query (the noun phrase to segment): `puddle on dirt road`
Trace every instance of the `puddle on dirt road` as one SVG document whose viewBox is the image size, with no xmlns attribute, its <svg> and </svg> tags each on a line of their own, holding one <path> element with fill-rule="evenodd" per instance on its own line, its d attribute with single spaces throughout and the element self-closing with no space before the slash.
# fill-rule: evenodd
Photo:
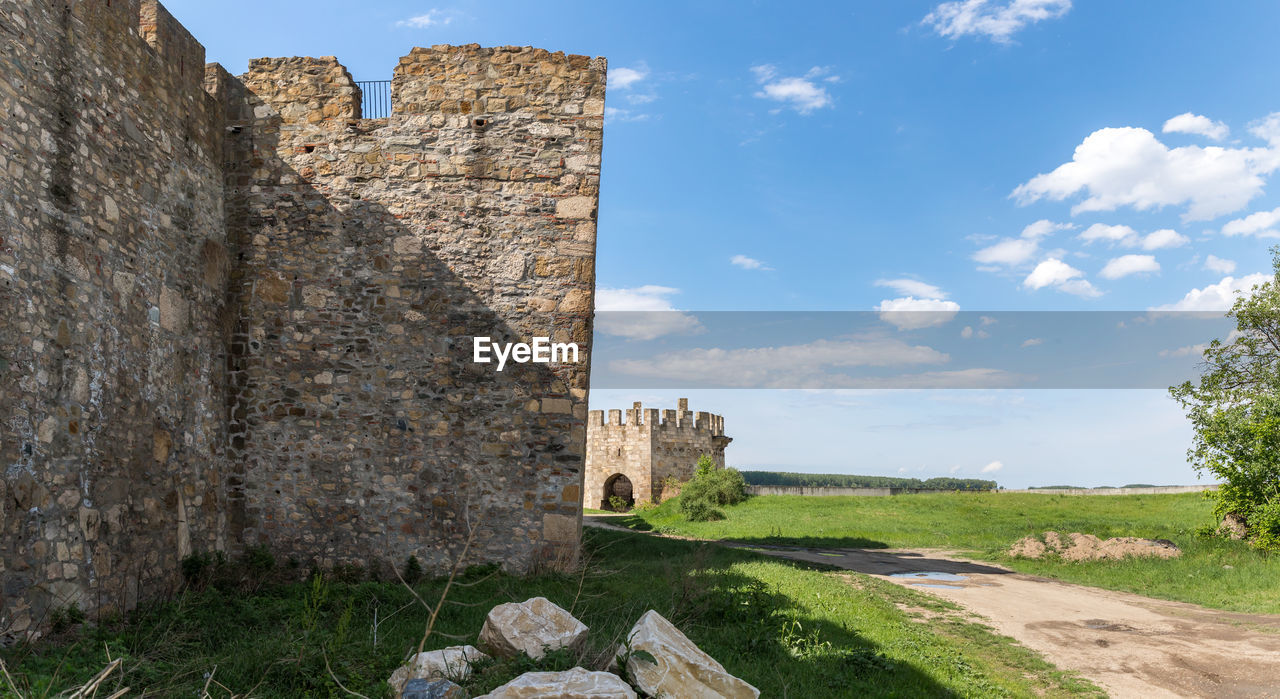
<svg viewBox="0 0 1280 699">
<path fill-rule="evenodd" d="M 935 584 L 922 583 L 913 585 L 911 587 L 940 589 L 963 589 L 962 586 L 942 584 Z"/>
<path fill-rule="evenodd" d="M 901 573 L 893 574 L 889 577 L 917 580 L 923 580 L 953 582 L 959 582 L 967 580 L 966 576 L 959 575 L 941 572 L 914 572 L 910 573 Z M 951 588 L 956 586 L 947 586 Z"/>
</svg>

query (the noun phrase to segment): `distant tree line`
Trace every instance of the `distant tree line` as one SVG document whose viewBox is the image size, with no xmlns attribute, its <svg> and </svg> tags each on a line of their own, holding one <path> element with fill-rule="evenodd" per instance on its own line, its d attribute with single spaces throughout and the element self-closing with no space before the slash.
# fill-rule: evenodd
<svg viewBox="0 0 1280 699">
<path fill-rule="evenodd" d="M 840 487 L 865 488 L 893 488 L 945 490 L 984 491 L 997 489 L 997 482 L 990 480 L 942 477 L 926 479 L 842 474 L 819 474 L 755 471 L 741 471 L 747 485 L 760 486 Z"/>
<path fill-rule="evenodd" d="M 1048 486 L 1029 486 L 1028 489 L 1074 489 L 1079 490 L 1102 489 L 1118 489 L 1113 486 L 1098 486 L 1092 487 L 1064 485 L 1050 485 Z M 1163 487 L 1151 484 L 1139 483 L 1134 484 L 1128 484 L 1118 487 L 1127 489 L 1132 488 L 1144 488 Z"/>
</svg>

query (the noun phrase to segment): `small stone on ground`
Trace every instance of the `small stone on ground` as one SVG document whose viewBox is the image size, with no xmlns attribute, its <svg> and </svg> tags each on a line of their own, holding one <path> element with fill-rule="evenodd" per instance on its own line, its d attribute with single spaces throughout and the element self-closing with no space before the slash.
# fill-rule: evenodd
<svg viewBox="0 0 1280 699">
<path fill-rule="evenodd" d="M 624 680 L 609 672 L 589 671 L 579 667 L 563 672 L 528 672 L 478 699 L 636 699 L 637 694 Z"/>
</svg>

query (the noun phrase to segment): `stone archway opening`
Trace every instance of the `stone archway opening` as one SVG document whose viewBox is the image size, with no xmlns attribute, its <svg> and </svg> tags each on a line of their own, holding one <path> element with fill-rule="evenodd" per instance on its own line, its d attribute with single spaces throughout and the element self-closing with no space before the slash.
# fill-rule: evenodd
<svg viewBox="0 0 1280 699">
<path fill-rule="evenodd" d="M 625 474 L 616 474 L 606 479 L 604 487 L 601 508 L 611 510 L 629 509 L 634 506 L 633 484 Z M 625 503 L 625 507 L 621 508 L 615 505 L 615 497 Z"/>
</svg>

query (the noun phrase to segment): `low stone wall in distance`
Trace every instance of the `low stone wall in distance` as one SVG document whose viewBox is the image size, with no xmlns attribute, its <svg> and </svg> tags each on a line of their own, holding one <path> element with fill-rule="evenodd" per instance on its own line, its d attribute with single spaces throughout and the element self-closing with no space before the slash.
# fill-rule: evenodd
<svg viewBox="0 0 1280 699">
<path fill-rule="evenodd" d="M 748 486 L 746 490 L 749 495 L 834 496 L 886 496 L 906 494 L 961 492 L 950 490 L 896 488 L 809 487 L 788 486 Z M 1170 486 L 1131 488 L 1077 489 L 1011 489 L 985 492 L 1081 495 L 1138 495 L 1200 492 L 1217 489 L 1217 484 L 1210 485 Z"/>
<path fill-rule="evenodd" d="M 1078 495 L 1135 495 L 1168 494 L 1201 492 L 1215 490 L 1219 487 L 1216 483 L 1207 485 L 1167 486 L 1124 488 L 1111 488 L 1093 489 L 1083 488 L 1061 489 L 1035 489 L 1001 490 L 1005 493 L 1028 493 Z"/>
</svg>

